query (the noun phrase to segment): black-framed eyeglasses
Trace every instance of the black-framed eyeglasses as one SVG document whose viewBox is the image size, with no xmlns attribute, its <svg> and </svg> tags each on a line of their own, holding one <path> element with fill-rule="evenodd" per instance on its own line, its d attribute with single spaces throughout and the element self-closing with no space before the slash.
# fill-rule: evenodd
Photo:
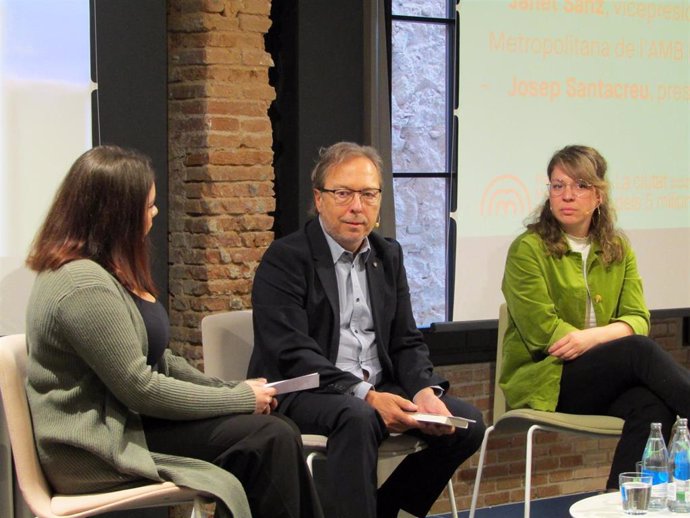
<svg viewBox="0 0 690 518">
<path fill-rule="evenodd" d="M 579 180 L 570 184 L 558 181 L 547 183 L 547 187 L 551 195 L 555 197 L 561 197 L 565 192 L 567 187 L 570 187 L 572 194 L 576 197 L 581 197 L 590 192 L 593 188 L 593 186 L 583 180 Z"/>
<path fill-rule="evenodd" d="M 361 190 L 343 189 L 331 189 L 319 188 L 319 192 L 329 193 L 332 195 L 337 205 L 343 205 L 351 203 L 353 201 L 355 194 L 358 194 L 362 203 L 370 205 L 374 205 L 378 203 L 381 197 L 382 189 L 365 189 Z"/>
</svg>

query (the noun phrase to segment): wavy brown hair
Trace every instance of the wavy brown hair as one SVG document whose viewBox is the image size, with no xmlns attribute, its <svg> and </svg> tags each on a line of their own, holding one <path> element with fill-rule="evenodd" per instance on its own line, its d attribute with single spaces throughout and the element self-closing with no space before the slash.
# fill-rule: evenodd
<svg viewBox="0 0 690 518">
<path fill-rule="evenodd" d="M 112 274 L 130 291 L 157 294 L 150 270 L 150 246 L 145 226 L 148 196 L 154 183 L 154 172 L 149 158 L 137 151 L 116 146 L 98 146 L 82 154 L 73 164 L 58 190 L 44 222 L 32 244 L 26 265 L 38 272 L 57 269 L 69 262 L 80 259 L 89 259 L 96 262 Z"/>
<path fill-rule="evenodd" d="M 581 180 L 593 186 L 600 197 L 600 204 L 593 213 L 590 228 L 590 236 L 602 246 L 602 262 L 606 265 L 623 260 L 626 239 L 622 232 L 615 227 L 616 214 L 610 203 L 610 186 L 606 179 L 607 163 L 603 156 L 594 148 L 578 145 L 570 145 L 556 152 L 552 157 L 547 168 L 547 174 L 550 181 L 554 169 L 558 167 L 566 174 L 575 181 Z M 527 223 L 527 229 L 536 233 L 541 237 L 549 254 L 559 258 L 567 252 L 568 246 L 562 228 L 550 209 L 550 203 L 548 198 L 536 212 L 531 222 Z"/>
</svg>

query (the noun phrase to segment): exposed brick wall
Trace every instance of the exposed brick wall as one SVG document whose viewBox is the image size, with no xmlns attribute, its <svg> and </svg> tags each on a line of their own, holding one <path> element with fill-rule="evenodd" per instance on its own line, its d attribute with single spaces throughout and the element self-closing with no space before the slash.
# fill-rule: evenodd
<svg viewBox="0 0 690 518">
<path fill-rule="evenodd" d="M 250 307 L 251 282 L 259 260 L 272 238 L 273 209 L 272 126 L 267 113 L 275 94 L 267 79 L 271 60 L 264 47 L 264 35 L 270 26 L 270 0 L 168 0 L 169 64 L 169 109 L 170 293 L 171 347 L 196 365 L 201 366 L 200 319 L 209 313 Z M 603 489 L 616 441 L 583 438 L 542 432 L 537 434 L 533 472 L 533 499 Z M 492 434 L 479 502 L 480 506 L 522 501 L 524 488 L 524 434 Z M 494 363 L 442 367 L 438 371 L 452 382 L 452 392 L 470 400 L 481 409 L 490 424 L 494 385 Z M 681 347 L 681 323 L 679 318 L 654 322 L 653 337 L 685 365 L 690 365 L 689 349 Z M 478 458 L 478 453 L 454 477 L 459 509 L 468 509 Z M 448 512 L 449 506 L 445 492 L 433 508 L 433 512 Z"/>
<path fill-rule="evenodd" d="M 264 35 L 270 26 L 270 0 L 168 0 L 169 108 L 170 296 L 171 348 L 198 365 L 201 357 L 200 319 L 212 312 L 250 307 L 251 282 L 260 257 L 273 238 L 271 213 L 274 209 L 271 124 L 267 112 L 276 92 L 268 83 L 268 70 L 273 62 L 264 47 Z"/>
</svg>

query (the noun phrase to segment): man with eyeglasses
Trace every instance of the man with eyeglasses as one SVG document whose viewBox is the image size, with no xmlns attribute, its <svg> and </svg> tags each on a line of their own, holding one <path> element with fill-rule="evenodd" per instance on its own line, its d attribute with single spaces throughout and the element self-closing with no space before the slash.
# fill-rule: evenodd
<svg viewBox="0 0 690 518">
<path fill-rule="evenodd" d="M 328 435 L 327 473 L 329 517 L 352 518 L 395 518 L 401 508 L 415 516 L 425 516 L 458 466 L 478 449 L 485 432 L 481 414 L 473 405 L 447 395 L 449 383 L 434 373 L 425 342 L 414 321 L 400 244 L 372 233 L 378 222 L 382 191 L 382 160 L 374 148 L 342 142 L 323 149 L 311 176 L 316 216 L 303 229 L 270 244 L 255 275 L 252 297 L 254 316 L 255 347 L 250 366 L 250 376 L 264 376 L 271 380 L 295 377 L 313 372 L 320 373 L 320 386 L 314 390 L 287 394 L 281 398 L 277 409 L 295 421 L 303 433 Z M 379 444 L 391 433 L 408 433 L 423 438 L 429 447 L 406 458 L 377 491 L 376 470 Z M 477 421 L 465 429 L 419 422 L 409 415 L 413 412 L 462 416 Z"/>
</svg>

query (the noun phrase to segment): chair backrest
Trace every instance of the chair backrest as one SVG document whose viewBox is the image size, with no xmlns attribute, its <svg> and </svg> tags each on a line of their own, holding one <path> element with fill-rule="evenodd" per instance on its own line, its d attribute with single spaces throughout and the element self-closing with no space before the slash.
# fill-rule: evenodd
<svg viewBox="0 0 690 518">
<path fill-rule="evenodd" d="M 50 502 L 52 491 L 42 471 L 36 450 L 30 413 L 25 387 L 27 352 L 25 334 L 16 334 L 0 338 L 0 392 L 15 465 L 18 483 L 25 501 L 31 510 L 39 516 L 51 515 Z"/>
<path fill-rule="evenodd" d="M 508 311 L 507 306 L 504 302 L 499 309 L 498 329 L 496 355 L 495 381 L 494 392 L 493 419 L 494 424 L 505 412 L 509 410 L 502 390 L 500 387 L 499 382 L 502 366 L 502 359 L 503 342 L 508 323 Z"/>
<path fill-rule="evenodd" d="M 240 310 L 209 315 L 203 318 L 201 323 L 203 356 L 205 374 L 225 380 L 242 380 L 246 378 L 254 341 L 252 310 Z"/>
</svg>

